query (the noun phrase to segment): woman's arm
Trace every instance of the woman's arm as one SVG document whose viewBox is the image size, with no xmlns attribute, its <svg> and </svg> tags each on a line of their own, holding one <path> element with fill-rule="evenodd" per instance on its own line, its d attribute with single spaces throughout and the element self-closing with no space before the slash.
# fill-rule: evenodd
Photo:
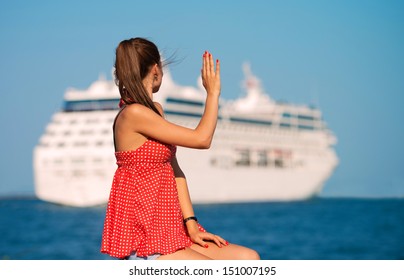
<svg viewBox="0 0 404 280">
<path fill-rule="evenodd" d="M 207 94 L 204 112 L 199 123 L 195 129 L 191 129 L 176 125 L 167 121 L 150 109 L 139 104 L 128 105 L 121 115 L 121 119 L 128 123 L 133 131 L 168 144 L 194 148 L 204 149 L 209 148 L 211 143 L 216 126 L 217 121 L 220 91 L 220 63 L 216 61 L 216 71 L 214 66 L 213 57 L 209 54 L 205 54 L 203 60 L 203 66 L 201 71 L 203 84 L 206 90 Z"/>
<path fill-rule="evenodd" d="M 177 185 L 178 195 L 181 208 L 182 212 L 184 218 L 195 216 L 188 188 L 186 179 L 184 174 L 179 165 L 176 157 L 174 157 L 171 162 L 175 177 Z M 188 231 L 199 230 L 196 221 L 190 220 L 186 223 Z"/>
<path fill-rule="evenodd" d="M 172 168 L 173 168 L 176 181 L 177 184 L 178 196 L 182 213 L 184 218 L 195 216 L 189 192 L 186 179 L 184 174 L 179 165 L 175 156 L 171 161 Z M 192 241 L 202 246 L 207 248 L 208 244 L 203 240 L 209 240 L 215 242 L 217 246 L 221 247 L 228 244 L 224 239 L 219 236 L 206 232 L 200 232 L 196 220 L 188 220 L 186 223 L 186 227 L 189 235 Z"/>
</svg>

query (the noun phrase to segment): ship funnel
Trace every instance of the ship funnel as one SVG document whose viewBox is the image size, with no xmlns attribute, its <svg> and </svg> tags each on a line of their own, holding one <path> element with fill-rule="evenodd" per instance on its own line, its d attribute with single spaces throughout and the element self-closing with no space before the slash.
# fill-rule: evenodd
<svg viewBox="0 0 404 280">
<path fill-rule="evenodd" d="M 246 91 L 247 92 L 247 96 L 258 98 L 260 96 L 264 94 L 264 92 L 261 85 L 261 81 L 253 74 L 251 70 L 251 66 L 249 62 L 245 62 L 242 67 L 244 73 L 245 79 L 243 82 L 243 87 Z"/>
<path fill-rule="evenodd" d="M 260 79 L 253 74 L 251 70 L 251 66 L 249 62 L 245 62 L 242 66 L 243 71 L 245 78 L 243 82 L 242 81 L 242 86 L 245 90 L 246 94 L 245 98 L 239 99 L 238 105 L 239 109 L 250 110 L 258 108 L 267 105 L 272 105 L 272 102 L 268 95 L 264 91 L 262 87 Z"/>
</svg>

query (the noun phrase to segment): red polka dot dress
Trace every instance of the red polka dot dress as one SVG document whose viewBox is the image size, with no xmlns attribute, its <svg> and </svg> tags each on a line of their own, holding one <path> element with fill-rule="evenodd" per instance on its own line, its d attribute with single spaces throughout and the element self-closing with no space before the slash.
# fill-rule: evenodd
<svg viewBox="0 0 404 280">
<path fill-rule="evenodd" d="M 158 253 L 163 255 L 173 253 L 178 250 L 189 246 L 193 244 L 186 232 L 180 207 L 174 174 L 170 162 L 176 151 L 176 146 L 167 145 L 150 139 L 136 150 L 115 152 L 118 167 L 114 176 L 105 219 L 102 240 L 101 252 L 106 253 L 114 257 L 123 258 L 136 251 L 137 256 L 142 257 Z M 199 225 L 201 231 L 205 230 Z"/>
</svg>

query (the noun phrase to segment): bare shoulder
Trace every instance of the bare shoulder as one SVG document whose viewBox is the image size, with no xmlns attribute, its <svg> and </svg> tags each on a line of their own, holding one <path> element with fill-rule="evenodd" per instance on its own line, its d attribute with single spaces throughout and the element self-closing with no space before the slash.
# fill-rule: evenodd
<svg viewBox="0 0 404 280">
<path fill-rule="evenodd" d="M 130 104 L 125 108 L 121 114 L 122 116 L 122 121 L 127 122 L 129 123 L 130 127 L 131 127 L 136 130 L 137 129 L 142 126 L 146 124 L 148 125 L 153 124 L 161 120 L 161 116 L 151 109 L 143 105 L 139 104 Z"/>
<path fill-rule="evenodd" d="M 121 113 L 124 118 L 136 118 L 141 117 L 148 113 L 150 113 L 151 110 L 145 106 L 144 105 L 133 103 L 135 104 L 126 105 L 126 106 L 125 110 L 121 111 L 123 112 Z"/>
</svg>

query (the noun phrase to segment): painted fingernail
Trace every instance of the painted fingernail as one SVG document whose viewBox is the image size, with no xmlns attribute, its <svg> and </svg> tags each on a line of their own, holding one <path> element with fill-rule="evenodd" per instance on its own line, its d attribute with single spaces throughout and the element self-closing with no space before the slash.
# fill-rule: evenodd
<svg viewBox="0 0 404 280">
<path fill-rule="evenodd" d="M 226 240 L 226 245 L 228 245 L 229 244 Z"/>
<path fill-rule="evenodd" d="M 219 59 L 218 60 L 217 58 L 216 63 L 219 63 Z"/>
<path fill-rule="evenodd" d="M 209 52 L 209 57 L 211 57 L 211 54 Z"/>
<path fill-rule="evenodd" d="M 208 244 L 205 244 L 204 247 L 207 248 L 209 247 Z"/>
</svg>

